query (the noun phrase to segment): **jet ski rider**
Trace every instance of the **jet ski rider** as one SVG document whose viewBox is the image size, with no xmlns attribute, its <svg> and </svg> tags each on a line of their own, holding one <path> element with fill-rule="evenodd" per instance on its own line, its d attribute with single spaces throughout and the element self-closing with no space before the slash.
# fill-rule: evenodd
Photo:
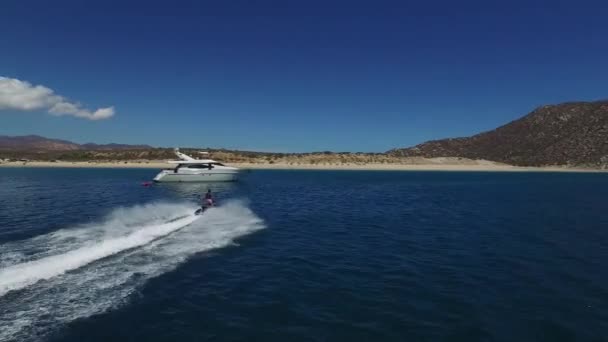
<svg viewBox="0 0 608 342">
<path fill-rule="evenodd" d="M 210 207 L 214 206 L 214 199 L 210 188 L 208 190 L 204 197 L 202 205 L 202 209 L 204 210 Z"/>
</svg>

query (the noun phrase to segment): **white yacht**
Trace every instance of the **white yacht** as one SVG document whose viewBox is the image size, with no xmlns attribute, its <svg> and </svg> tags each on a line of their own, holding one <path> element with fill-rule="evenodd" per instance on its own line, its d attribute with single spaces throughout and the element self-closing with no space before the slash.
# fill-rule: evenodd
<svg viewBox="0 0 608 342">
<path fill-rule="evenodd" d="M 176 147 L 175 154 L 181 159 L 167 162 L 171 164 L 176 164 L 176 168 L 165 169 L 158 173 L 154 179 L 155 182 L 213 182 L 236 181 L 238 176 L 239 170 L 238 168 L 226 166 L 220 162 L 210 159 L 195 159 L 181 152 Z M 201 153 L 207 154 L 205 151 Z"/>
</svg>

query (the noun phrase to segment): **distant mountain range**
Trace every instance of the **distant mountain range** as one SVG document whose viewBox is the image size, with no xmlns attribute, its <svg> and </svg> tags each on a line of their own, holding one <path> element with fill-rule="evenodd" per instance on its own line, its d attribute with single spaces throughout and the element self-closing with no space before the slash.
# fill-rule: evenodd
<svg viewBox="0 0 608 342">
<path fill-rule="evenodd" d="M 608 168 L 608 101 L 566 103 L 540 107 L 523 117 L 498 128 L 469 137 L 437 140 L 426 142 L 413 147 L 393 149 L 385 153 L 365 154 L 358 154 L 360 158 L 384 159 L 398 163 L 401 157 L 422 157 L 426 158 L 447 157 L 455 157 L 473 159 L 482 159 L 514 165 L 525 166 L 545 166 L 554 165 L 595 167 Z M 51 139 L 35 135 L 27 136 L 0 136 L 0 152 L 6 157 L 25 157 L 40 159 L 52 159 L 59 158 L 68 160 L 113 159 L 121 160 L 142 159 L 156 160 L 173 157 L 172 149 L 168 148 L 154 148 L 148 145 L 106 144 L 79 144 L 65 140 Z M 229 153 L 223 157 L 232 161 L 240 158 L 276 158 L 284 156 L 303 156 L 311 154 L 288 154 L 206 149 L 210 151 Z M 318 152 L 329 158 L 338 161 L 351 158 L 354 154 L 344 153 Z"/>
<path fill-rule="evenodd" d="M 36 135 L 28 135 L 26 136 L 0 136 L 0 150 L 23 151 L 28 150 L 26 151 L 36 150 L 41 152 L 52 151 L 64 151 L 87 150 L 116 150 L 139 149 L 150 149 L 154 147 L 147 145 L 139 145 L 117 144 L 113 143 L 109 144 L 97 144 L 93 143 L 79 144 L 69 141 L 57 139 L 52 139 Z"/>
<path fill-rule="evenodd" d="M 483 159 L 521 166 L 566 165 L 608 167 L 608 101 L 579 102 L 542 106 L 521 118 L 498 128 L 469 137 L 429 141 L 413 147 L 390 150 L 388 154 L 393 156 L 414 157 L 460 157 L 474 159 Z"/>
</svg>

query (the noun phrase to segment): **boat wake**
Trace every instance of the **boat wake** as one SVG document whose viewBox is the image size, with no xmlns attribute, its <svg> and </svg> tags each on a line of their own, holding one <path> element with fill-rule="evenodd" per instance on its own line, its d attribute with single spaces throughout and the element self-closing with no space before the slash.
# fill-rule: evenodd
<svg viewBox="0 0 608 342">
<path fill-rule="evenodd" d="M 105 311 L 125 301 L 130 294 L 149 279 L 171 270 L 195 253 L 226 246 L 239 237 L 263 228 L 263 221 L 256 216 L 241 201 L 232 201 L 206 212 L 201 216 L 194 216 L 192 204 L 178 204 L 160 203 L 114 210 L 103 222 L 64 229 L 29 239 L 0 245 L 0 340 L 34 340 L 44 337 L 62 324 Z"/>
</svg>

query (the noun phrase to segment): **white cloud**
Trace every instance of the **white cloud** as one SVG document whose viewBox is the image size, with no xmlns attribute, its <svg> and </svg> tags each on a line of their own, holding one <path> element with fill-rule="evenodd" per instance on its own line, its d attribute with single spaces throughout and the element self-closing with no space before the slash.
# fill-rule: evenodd
<svg viewBox="0 0 608 342">
<path fill-rule="evenodd" d="M 113 107 L 102 108 L 92 111 L 82 107 L 79 103 L 70 102 L 62 96 L 55 94 L 53 90 L 44 86 L 40 85 L 35 86 L 26 81 L 10 78 L 0 76 L 0 110 L 18 110 L 22 111 L 41 110 L 47 110 L 50 114 L 59 116 L 68 115 L 91 120 L 100 120 L 109 118 L 113 116 L 115 112 Z"/>
</svg>

